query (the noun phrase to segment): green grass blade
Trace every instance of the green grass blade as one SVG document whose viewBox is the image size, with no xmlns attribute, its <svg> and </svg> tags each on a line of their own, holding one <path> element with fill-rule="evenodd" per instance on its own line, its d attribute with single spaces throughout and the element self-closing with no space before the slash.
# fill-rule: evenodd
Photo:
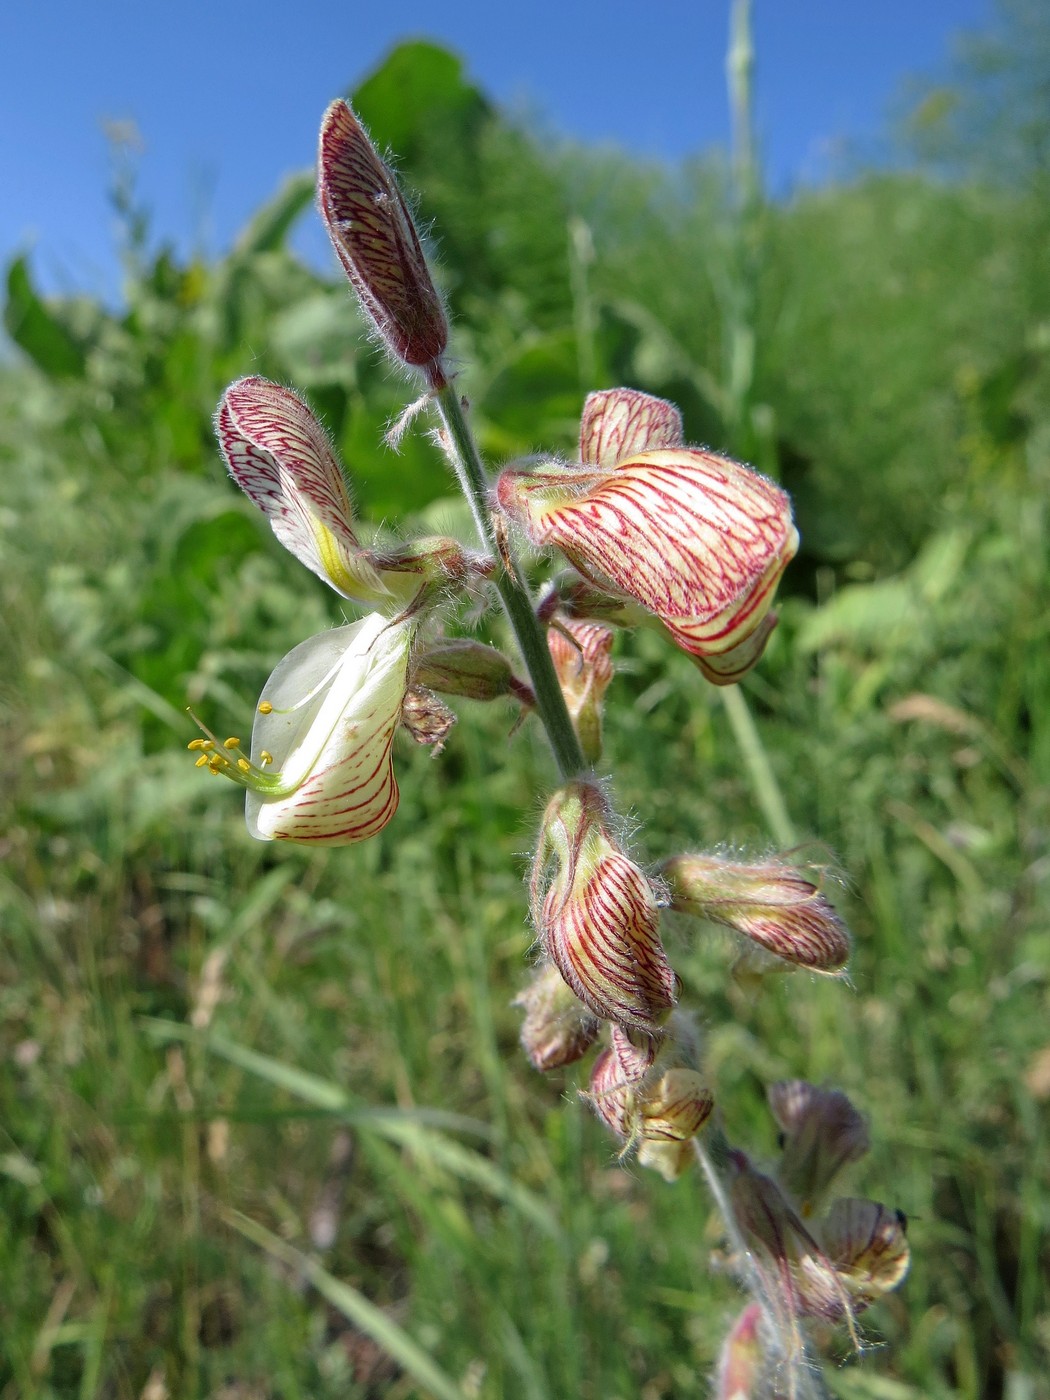
<svg viewBox="0 0 1050 1400">
<path fill-rule="evenodd" d="M 464 1392 L 411 1336 L 385 1313 L 351 1286 L 335 1278 L 317 1262 L 246 1216 L 236 1212 L 224 1212 L 224 1217 L 230 1226 L 262 1248 L 273 1257 L 299 1272 L 325 1299 L 388 1354 L 405 1371 L 438 1400 L 464 1400 Z"/>
</svg>

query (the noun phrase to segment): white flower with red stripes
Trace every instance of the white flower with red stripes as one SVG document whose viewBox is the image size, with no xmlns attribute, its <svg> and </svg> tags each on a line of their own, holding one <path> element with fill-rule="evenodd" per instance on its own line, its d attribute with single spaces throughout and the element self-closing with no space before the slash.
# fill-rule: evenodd
<svg viewBox="0 0 1050 1400">
<path fill-rule="evenodd" d="M 758 659 L 776 621 L 770 610 L 777 583 L 799 544 L 788 497 L 778 486 L 748 467 L 704 449 L 685 447 L 679 410 L 665 401 L 626 388 L 591 394 L 585 403 L 580 438 L 580 463 L 545 462 L 502 472 L 495 491 L 500 510 L 523 528 L 535 547 L 558 547 L 580 573 L 602 592 L 637 604 L 660 622 L 677 645 L 689 653 L 711 681 L 724 684 L 737 680 Z"/>
<path fill-rule="evenodd" d="M 399 793 L 392 765 L 391 745 L 403 708 L 414 623 L 410 620 L 391 621 L 373 612 L 357 623 L 320 633 L 290 651 L 266 682 L 253 729 L 250 758 L 242 754 L 239 739 L 198 738 L 189 747 L 200 751 L 199 764 L 246 787 L 246 821 L 251 834 L 261 840 L 283 840 L 303 844 L 345 845 L 364 840 L 384 828 L 397 810 Z"/>
</svg>

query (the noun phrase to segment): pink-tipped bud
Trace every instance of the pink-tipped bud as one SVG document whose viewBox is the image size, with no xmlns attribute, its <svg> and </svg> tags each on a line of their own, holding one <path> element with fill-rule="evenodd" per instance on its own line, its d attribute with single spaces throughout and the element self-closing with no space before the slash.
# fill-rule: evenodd
<svg viewBox="0 0 1050 1400">
<path fill-rule="evenodd" d="M 512 1004 L 524 1008 L 525 1014 L 521 1030 L 521 1045 L 535 1069 L 546 1072 L 578 1061 L 593 1045 L 600 1031 L 600 1023 L 568 988 L 556 967 L 547 965 L 540 968 Z"/>
<path fill-rule="evenodd" d="M 413 680 L 443 694 L 489 702 L 510 694 L 526 706 L 534 706 L 535 698 L 530 687 L 515 675 L 508 659 L 495 648 L 464 638 L 446 638 L 429 645 L 416 661 L 413 672 Z"/>
<path fill-rule="evenodd" d="M 626 1080 L 616 1057 L 611 1050 L 606 1049 L 595 1059 L 586 1096 L 597 1115 L 622 1142 L 628 1142 L 634 1133 L 636 1115 L 634 1086 Z"/>
<path fill-rule="evenodd" d="M 391 353 L 405 364 L 428 368 L 432 382 L 445 383 L 437 362 L 447 346 L 448 327 L 442 303 L 433 284 L 413 218 L 392 174 L 347 103 L 338 99 L 327 109 L 321 126 L 318 167 L 318 194 L 320 211 L 335 251 L 360 301 Z"/>
<path fill-rule="evenodd" d="M 578 622 L 566 619 L 556 619 L 547 632 L 548 645 L 558 679 L 586 761 L 593 765 L 600 759 L 602 745 L 602 701 L 613 675 L 611 655 L 613 631 L 601 624 Z"/>
<path fill-rule="evenodd" d="M 870 1140 L 866 1122 L 841 1090 L 817 1087 L 800 1079 L 775 1083 L 767 1092 L 770 1107 L 782 1131 L 782 1155 L 777 1171 L 778 1180 L 796 1201 L 803 1216 L 807 1217 L 817 1211 L 834 1179 L 846 1165 L 859 1159 L 869 1150 Z"/>
<path fill-rule="evenodd" d="M 763 1351 L 761 1336 L 762 1316 L 761 1305 L 750 1302 L 737 1319 L 724 1341 L 720 1352 L 714 1400 L 758 1400 L 767 1393 L 763 1388 L 764 1374 Z"/>
<path fill-rule="evenodd" d="M 580 459 L 582 463 L 612 468 L 637 453 L 684 446 L 682 415 L 675 405 L 665 400 L 628 388 L 589 393 L 581 417 L 580 442 Z"/>
<path fill-rule="evenodd" d="M 571 782 L 555 793 L 544 816 L 531 879 L 531 908 L 541 946 L 577 997 L 598 1017 L 654 1036 L 661 1020 L 674 1003 L 676 982 L 659 938 L 659 914 L 654 891 L 645 873 L 624 854 L 611 832 L 612 814 L 599 788 L 590 782 Z"/>
<path fill-rule="evenodd" d="M 740 864 L 717 856 L 681 855 L 665 860 L 659 871 L 671 890 L 671 908 L 729 927 L 781 960 L 822 973 L 840 973 L 848 961 L 850 945 L 849 933 L 824 895 L 795 868 L 775 858 L 758 864 Z"/>
<path fill-rule="evenodd" d="M 415 685 L 406 690 L 400 722 L 417 744 L 431 747 L 435 757 L 443 750 L 449 734 L 457 721 L 456 715 L 437 695 L 423 686 Z"/>
</svg>

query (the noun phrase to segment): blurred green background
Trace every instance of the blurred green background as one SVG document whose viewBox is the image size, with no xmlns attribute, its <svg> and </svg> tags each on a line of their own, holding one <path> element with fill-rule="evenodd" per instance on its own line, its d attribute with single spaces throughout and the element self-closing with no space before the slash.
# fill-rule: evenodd
<svg viewBox="0 0 1050 1400">
<path fill-rule="evenodd" d="M 225 732 L 243 732 L 267 672 L 292 645 L 339 618 L 336 600 L 286 554 L 224 476 L 209 422 L 223 385 L 249 371 L 297 386 L 326 420 L 349 466 L 361 512 L 375 522 L 456 522 L 447 475 L 425 433 L 410 433 L 399 457 L 378 443 L 410 391 L 366 342 L 345 286 L 300 265 L 285 240 L 313 198 L 309 174 L 281 189 L 219 263 L 177 263 L 136 201 L 132 167 L 119 162 L 113 197 L 124 227 L 126 306 L 40 299 L 24 259 L 8 268 L 5 323 L 16 350 L 0 363 L 0 719 L 3 725 L 0 914 L 0 1397 L 502 1397 L 700 1397 L 739 1295 L 719 1262 L 720 1237 L 700 1185 L 617 1166 L 613 1145 L 576 1099 L 577 1074 L 538 1076 L 520 1056 L 512 997 L 525 979 L 529 943 L 522 875 L 551 765 L 531 723 L 508 745 L 510 710 L 469 706 L 440 760 L 399 743 L 400 813 L 379 839 L 329 854 L 252 843 L 237 794 L 193 769 L 187 702 Z M 952 86 L 921 95 L 903 138 L 901 167 L 768 205 L 755 190 L 741 203 L 717 162 L 670 170 L 587 149 L 544 146 L 502 116 L 438 47 L 406 44 L 353 95 L 360 113 L 421 198 L 481 443 L 493 463 L 542 447 L 570 450 L 587 390 L 629 383 L 680 403 L 690 438 L 745 456 L 791 489 L 803 538 L 768 655 L 742 689 L 800 846 L 846 872 L 840 903 L 857 939 L 850 984 L 775 976 L 757 990 L 731 979 L 732 949 L 710 929 L 671 925 L 668 950 L 703 1021 L 708 1064 L 730 1136 L 762 1156 L 775 1146 L 763 1088 L 779 1076 L 834 1080 L 870 1117 L 875 1148 L 850 1185 L 907 1211 L 915 1261 L 906 1286 L 864 1317 L 870 1351 L 828 1372 L 841 1397 L 1035 1400 L 1050 1395 L 1046 1136 L 1050 1075 L 1048 519 L 1050 472 L 1050 108 L 974 50 Z M 698 846 L 762 853 L 773 839 L 723 698 L 652 636 L 621 637 L 607 717 L 607 765 L 644 859 Z"/>
</svg>

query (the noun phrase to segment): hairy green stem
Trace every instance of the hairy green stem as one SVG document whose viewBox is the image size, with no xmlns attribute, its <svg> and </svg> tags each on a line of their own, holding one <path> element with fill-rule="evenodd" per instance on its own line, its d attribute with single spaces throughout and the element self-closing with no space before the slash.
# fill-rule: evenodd
<svg viewBox="0 0 1050 1400">
<path fill-rule="evenodd" d="M 588 768 L 561 691 L 542 626 L 536 616 L 529 590 L 518 564 L 498 540 L 488 501 L 489 483 L 454 385 L 435 383 L 435 400 L 448 437 L 448 452 L 458 480 L 470 506 L 481 544 L 497 558 L 496 586 L 519 647 L 536 699 L 537 711 L 546 731 L 562 780 L 569 780 Z"/>
</svg>

